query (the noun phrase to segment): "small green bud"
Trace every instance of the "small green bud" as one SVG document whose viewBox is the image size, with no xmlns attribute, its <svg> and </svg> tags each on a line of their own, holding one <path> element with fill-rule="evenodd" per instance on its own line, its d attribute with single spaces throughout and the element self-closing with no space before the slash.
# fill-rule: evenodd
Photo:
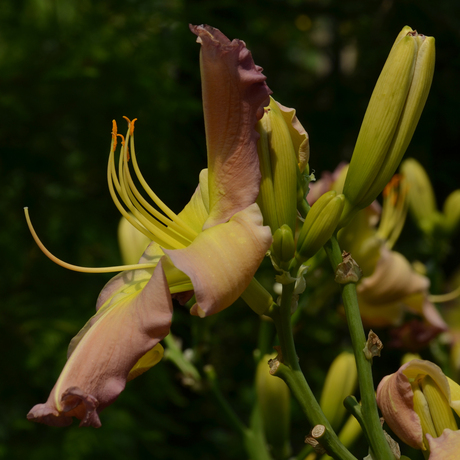
<svg viewBox="0 0 460 460">
<path fill-rule="evenodd" d="M 357 211 L 366 207 L 379 195 L 396 170 L 409 144 L 420 117 L 428 95 L 434 71 L 435 47 L 433 37 L 425 37 L 407 26 L 402 29 L 393 46 L 375 87 L 366 112 L 358 137 L 343 190 L 346 197 L 346 203 L 340 226 L 346 225 Z"/>
<path fill-rule="evenodd" d="M 273 237 L 272 254 L 277 265 L 284 270 L 288 269 L 290 261 L 294 256 L 295 250 L 295 246 L 294 237 L 291 229 L 288 225 L 284 224 L 281 228 L 277 229 Z"/>
<path fill-rule="evenodd" d="M 451 234 L 457 229 L 460 223 L 460 189 L 457 189 L 450 194 L 447 198 L 444 203 L 443 209 L 443 213 L 445 217 L 445 226 L 448 233 Z"/>
<path fill-rule="evenodd" d="M 337 195 L 336 191 L 331 191 L 322 195 L 313 205 L 308 213 L 299 235 L 297 246 L 296 260 L 301 263 L 315 255 L 327 241 L 331 238 L 337 227 L 344 206 L 345 198 L 343 194 Z"/>
<path fill-rule="evenodd" d="M 284 107 L 271 98 L 269 107 L 265 108 L 265 113 L 261 120 L 257 123 L 256 128 L 260 135 L 258 146 L 259 161 L 262 175 L 259 196 L 257 201 L 264 217 L 264 223 L 270 226 L 273 233 L 285 223 L 294 231 L 297 217 L 297 175 L 304 170 L 308 161 L 309 152 L 308 135 L 295 116 L 295 110 Z"/>
</svg>

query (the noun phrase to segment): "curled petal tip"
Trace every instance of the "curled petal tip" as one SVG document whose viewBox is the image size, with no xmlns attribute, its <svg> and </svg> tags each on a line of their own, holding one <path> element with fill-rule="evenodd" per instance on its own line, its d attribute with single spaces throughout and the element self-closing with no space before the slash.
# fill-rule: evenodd
<svg viewBox="0 0 460 460">
<path fill-rule="evenodd" d="M 263 107 L 269 104 L 270 90 L 265 82 L 266 78 L 261 72 L 261 67 L 255 65 L 251 54 L 243 41 L 236 39 L 231 41 L 219 30 L 206 25 L 190 26 L 191 31 L 198 36 L 198 41 L 201 45 L 200 61 L 204 112 L 209 170 L 209 185 L 210 215 L 204 229 L 228 221 L 232 215 L 246 208 L 256 200 L 259 190 L 261 176 L 257 152 L 258 133 L 255 128 L 257 121 L 264 115 Z"/>
</svg>

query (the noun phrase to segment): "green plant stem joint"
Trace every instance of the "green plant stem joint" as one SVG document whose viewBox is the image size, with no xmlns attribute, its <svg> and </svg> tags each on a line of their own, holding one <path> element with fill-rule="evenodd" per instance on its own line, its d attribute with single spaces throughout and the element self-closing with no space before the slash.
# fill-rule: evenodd
<svg viewBox="0 0 460 460">
<path fill-rule="evenodd" d="M 341 284 L 342 296 L 345 312 L 353 347 L 358 373 L 358 379 L 361 397 L 361 403 L 362 421 L 358 419 L 364 431 L 368 435 L 371 451 L 378 454 L 378 460 L 394 460 L 394 456 L 391 450 L 381 425 L 375 395 L 375 390 L 372 375 L 371 361 L 366 356 L 364 352 L 367 343 L 361 319 L 356 290 L 356 282 L 353 278 L 348 282 Z M 344 262 L 344 257 L 338 243 L 336 233 L 324 246 L 332 267 L 335 273 L 338 266 Z"/>
</svg>

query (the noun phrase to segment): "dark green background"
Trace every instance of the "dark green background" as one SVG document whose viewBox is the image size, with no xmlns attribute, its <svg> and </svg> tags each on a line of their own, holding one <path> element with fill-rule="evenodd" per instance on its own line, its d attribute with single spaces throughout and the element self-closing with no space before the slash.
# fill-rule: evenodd
<svg viewBox="0 0 460 460">
<path fill-rule="evenodd" d="M 460 6 L 450 0 L 321 0 L 313 1 L 288 0 L 202 1 L 180 0 L 1 0 L 0 5 L 0 247 L 1 262 L 0 293 L 1 354 L 0 395 L 0 459 L 12 459 L 226 459 L 246 459 L 240 440 L 232 433 L 208 393 L 197 394 L 181 386 L 172 364 L 162 363 L 129 385 L 116 404 L 102 412 L 102 429 L 52 428 L 27 422 L 25 415 L 34 404 L 45 401 L 64 363 L 67 343 L 92 314 L 98 293 L 110 275 L 91 275 L 69 272 L 46 259 L 30 237 L 21 209 L 27 205 L 38 234 L 53 253 L 71 263 L 89 266 L 115 265 L 120 262 L 115 231 L 120 216 L 112 202 L 106 185 L 106 163 L 110 145 L 111 119 L 115 118 L 124 133 L 123 115 L 140 118 L 136 125 L 136 149 L 141 168 L 150 185 L 175 212 L 187 202 L 197 184 L 198 173 L 206 164 L 198 59 L 199 47 L 187 23 L 207 23 L 222 30 L 228 36 L 245 40 L 257 64 L 261 65 L 276 99 L 296 110 L 311 139 L 311 166 L 317 173 L 334 167 L 341 160 L 349 160 L 369 97 L 395 36 L 405 24 L 437 39 L 436 70 L 431 94 L 407 155 L 419 159 L 429 172 L 441 204 L 449 192 L 459 187 L 460 149 Z M 208 360 L 214 364 L 222 380 L 222 389 L 243 419 L 254 396 L 251 387 L 258 318 L 244 306 L 238 306 L 208 320 L 203 334 Z M 347 342 L 343 323 L 331 313 L 330 318 L 304 322 L 298 333 L 300 358 L 316 394 L 330 362 Z M 172 332 L 182 337 L 186 348 L 192 343 L 191 327 L 201 327 L 178 308 Z M 293 448 L 297 452 L 309 427 L 294 405 Z M 357 51 L 356 66 L 348 73 L 341 72 L 341 49 L 352 47 Z M 446 261 L 449 268 L 457 265 L 455 252 Z M 307 30 L 298 30 L 302 20 Z"/>
</svg>

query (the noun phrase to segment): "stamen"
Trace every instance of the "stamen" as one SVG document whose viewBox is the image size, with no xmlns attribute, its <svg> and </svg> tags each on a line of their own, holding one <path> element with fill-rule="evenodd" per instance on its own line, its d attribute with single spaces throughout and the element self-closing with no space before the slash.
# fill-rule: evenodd
<svg viewBox="0 0 460 460">
<path fill-rule="evenodd" d="M 455 290 L 445 294 L 439 295 L 430 295 L 428 296 L 428 300 L 433 303 L 442 303 L 450 301 L 460 297 L 460 286 L 458 286 Z"/>
<path fill-rule="evenodd" d="M 88 273 L 107 273 L 124 271 L 138 269 L 144 269 L 155 268 L 157 264 L 140 264 L 105 267 L 95 268 L 79 266 L 67 263 L 53 255 L 43 244 L 36 233 L 34 228 L 32 225 L 27 206 L 24 210 L 26 220 L 30 231 L 34 240 L 43 253 L 51 260 L 57 264 L 67 269 L 79 272 Z"/>
<path fill-rule="evenodd" d="M 153 191 L 144 179 L 137 162 L 137 159 L 135 153 L 134 140 L 134 136 L 132 136 L 130 141 L 131 153 L 132 164 L 137 178 L 147 194 L 152 200 L 171 220 L 177 224 L 177 227 L 173 229 L 180 233 L 191 241 L 197 236 L 197 232 L 195 231 L 167 206 L 165 205 Z"/>
<path fill-rule="evenodd" d="M 149 218 L 137 208 L 128 194 L 127 189 L 123 180 L 124 176 L 123 167 L 123 152 L 126 152 L 127 143 L 124 143 L 120 157 L 119 166 L 120 183 L 116 173 L 115 166 L 114 153 L 111 151 L 109 155 L 109 159 L 107 175 L 109 190 L 115 205 L 120 212 L 133 226 L 150 239 L 157 242 L 161 246 L 170 249 L 177 249 L 185 247 L 188 244 L 180 244 L 180 242 L 170 236 L 163 230 L 159 228 L 159 223 Z M 113 185 L 114 185 L 124 204 L 135 217 L 135 219 L 127 212 L 118 199 L 114 190 Z"/>
</svg>

